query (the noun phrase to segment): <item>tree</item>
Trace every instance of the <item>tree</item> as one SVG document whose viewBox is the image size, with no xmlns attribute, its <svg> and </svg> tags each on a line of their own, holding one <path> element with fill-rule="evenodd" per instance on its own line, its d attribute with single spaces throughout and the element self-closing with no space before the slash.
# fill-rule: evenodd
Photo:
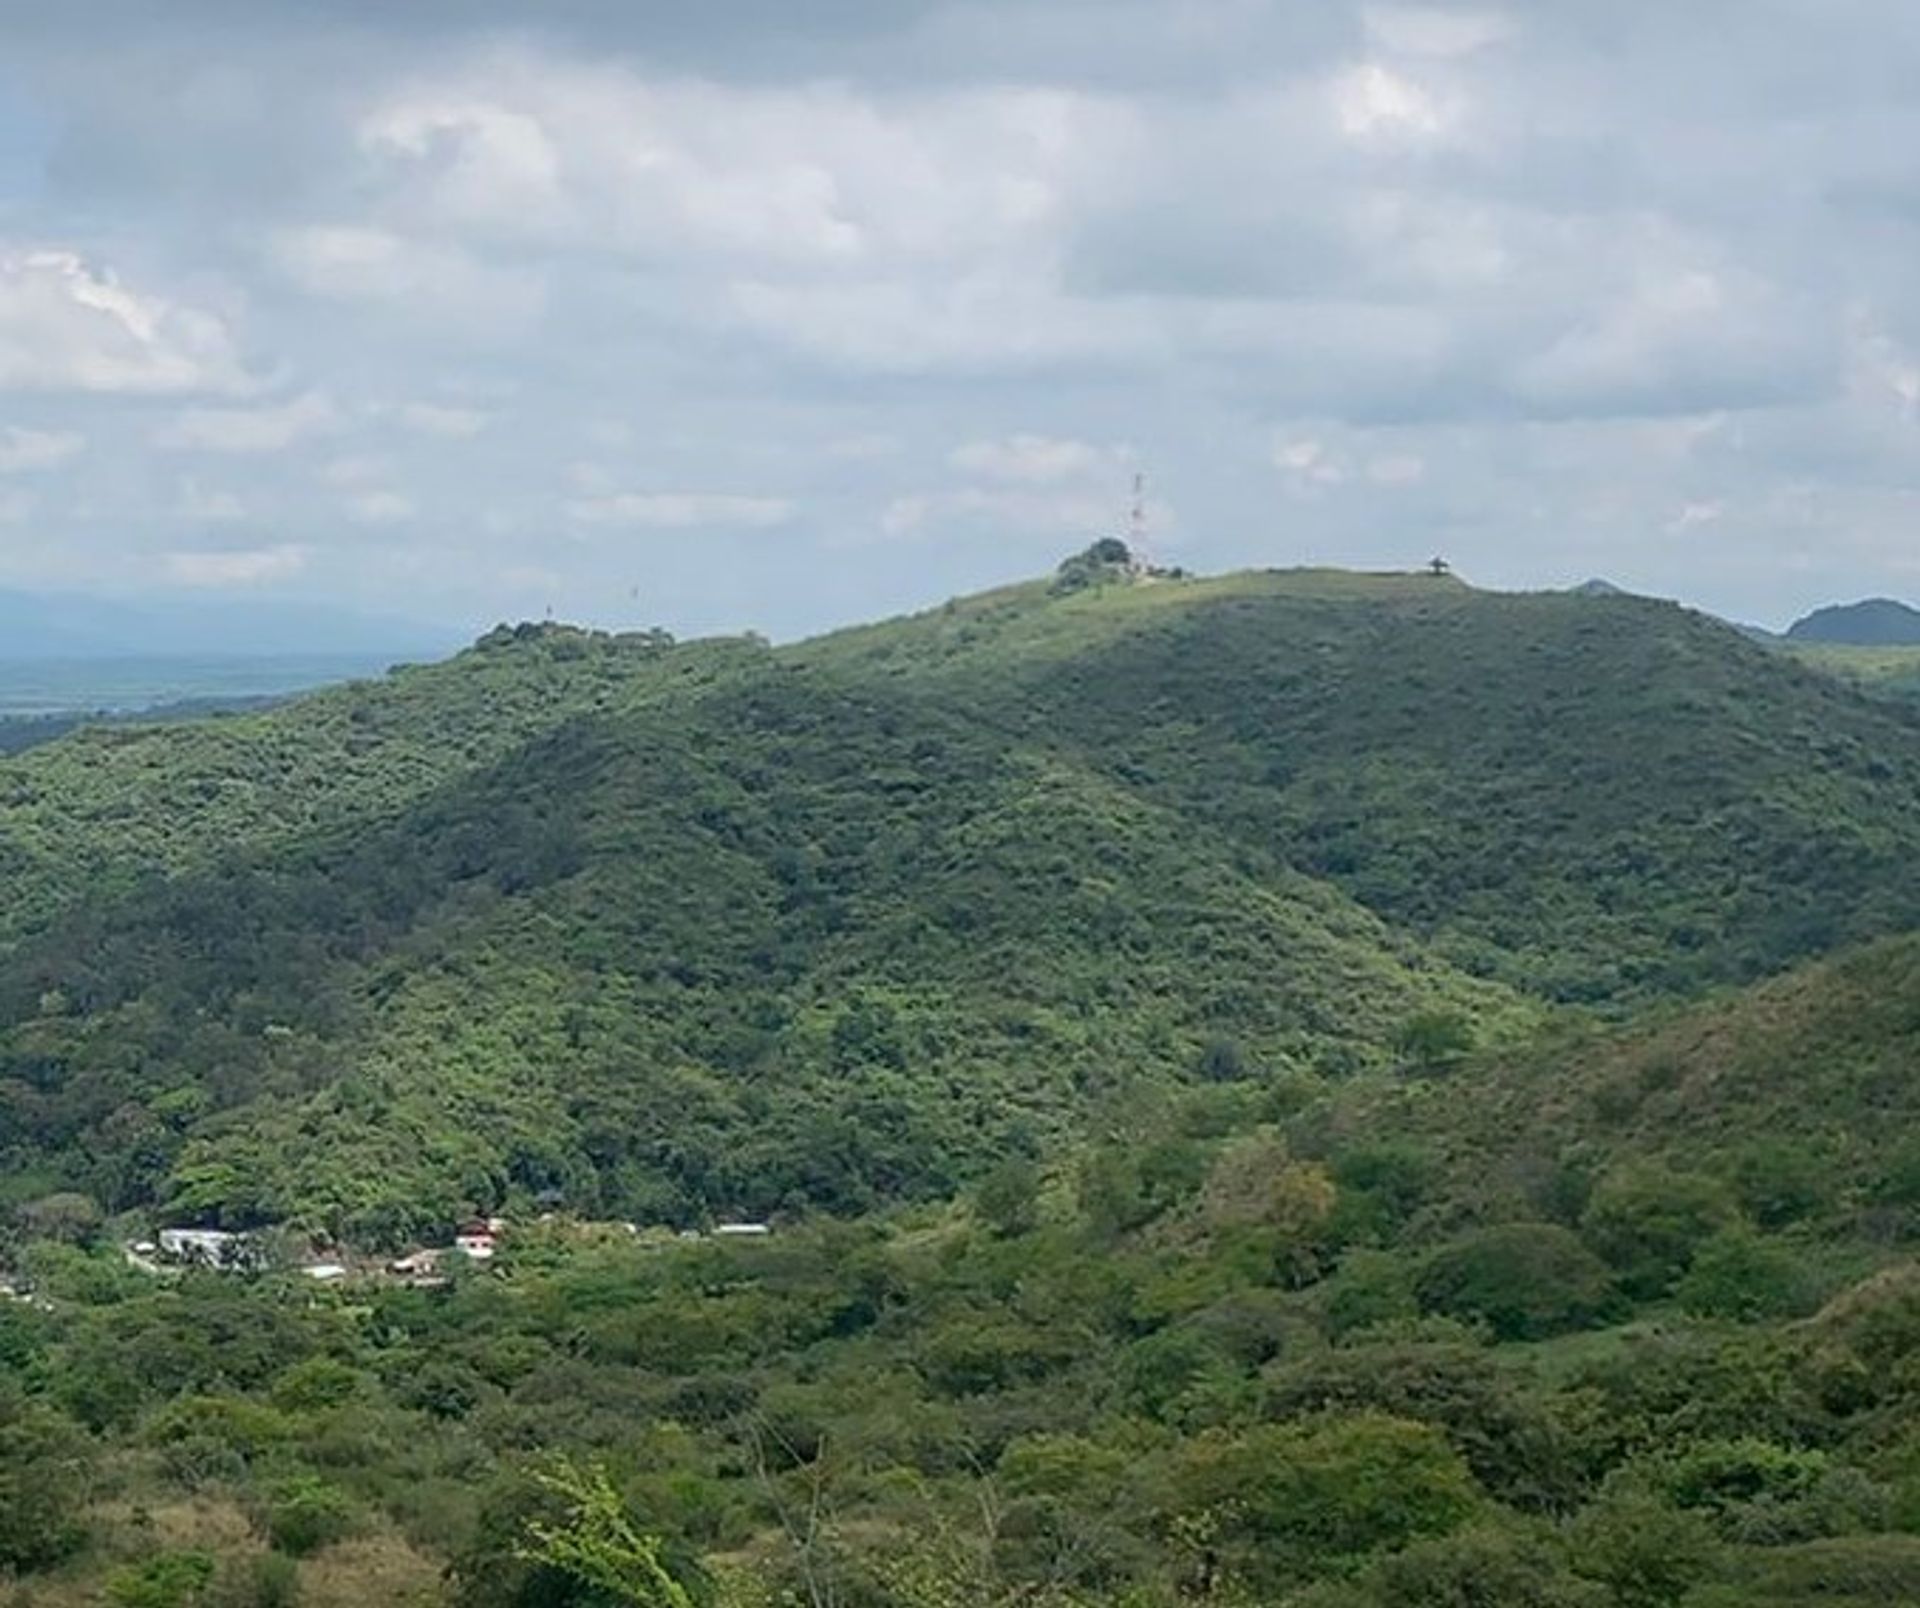
<svg viewBox="0 0 1920 1608">
<path fill-rule="evenodd" d="M 1484 1525 L 1454 1535 L 1420 1542 L 1377 1566 L 1367 1579 L 1373 1602 L 1380 1608 L 1605 1608 L 1605 1594 L 1600 1587 L 1573 1577 L 1553 1551 L 1532 1535 Z"/>
<path fill-rule="evenodd" d="M 1338 1338 L 1369 1327 L 1414 1318 L 1418 1310 L 1412 1278 L 1402 1258 L 1382 1251 L 1361 1249 L 1345 1255 L 1335 1276 L 1325 1286 L 1324 1321 L 1329 1332 Z"/>
<path fill-rule="evenodd" d="M 1432 1257 L 1417 1279 L 1417 1293 L 1427 1309 L 1459 1317 L 1484 1319 L 1500 1340 L 1528 1340 L 1585 1327 L 1603 1318 L 1615 1304 L 1614 1280 L 1607 1266 L 1571 1231 L 1548 1223 L 1514 1223 L 1483 1230 L 1462 1239 Z"/>
<path fill-rule="evenodd" d="M 1709 1524 L 1695 1514 L 1679 1512 L 1646 1491 L 1616 1481 L 1569 1526 L 1569 1551 L 1576 1572 L 1607 1587 L 1617 1608 L 1673 1608 L 1711 1569 L 1716 1549 Z"/>
<path fill-rule="evenodd" d="M 1737 1213 L 1725 1187 L 1710 1177 L 1645 1164 L 1609 1174 L 1598 1183 L 1581 1220 L 1582 1237 L 1618 1272 L 1625 1290 L 1637 1298 L 1656 1298 L 1670 1291 L 1702 1243 L 1737 1220 Z"/>
<path fill-rule="evenodd" d="M 1241 1046 L 1231 1038 L 1217 1037 L 1205 1043 L 1196 1061 L 1196 1071 L 1199 1077 L 1208 1083 L 1230 1083 L 1242 1081 L 1251 1076 L 1253 1071 Z"/>
<path fill-rule="evenodd" d="M 559 1523 L 531 1520 L 518 1555 L 525 1560 L 552 1568 L 608 1594 L 616 1602 L 636 1608 L 695 1608 L 695 1599 L 664 1565 L 662 1539 L 640 1532 L 603 1464 L 582 1465 L 563 1457 L 534 1476 L 539 1486 L 562 1503 L 567 1516 Z"/>
<path fill-rule="evenodd" d="M 50 1239 L 73 1244 L 86 1244 L 97 1234 L 101 1221 L 101 1209 L 91 1196 L 78 1192 L 68 1191 L 51 1194 L 29 1202 L 20 1208 L 21 1229 L 26 1238 Z"/>
<path fill-rule="evenodd" d="M 1095 541 L 1079 553 L 1072 555 L 1058 566 L 1051 590 L 1057 595 L 1076 591 L 1126 577 L 1132 570 L 1133 556 L 1126 542 L 1114 537 L 1105 537 Z"/>
<path fill-rule="evenodd" d="M 982 1180 L 976 1191 L 975 1206 L 978 1215 L 996 1235 L 1005 1238 L 1028 1233 L 1037 1225 L 1041 1181 L 1038 1169 L 1028 1159 L 1017 1157 L 1002 1162 Z"/>
<path fill-rule="evenodd" d="M 276 1548 L 292 1556 L 303 1556 L 345 1536 L 352 1530 L 357 1518 L 352 1500 L 344 1491 L 314 1476 L 302 1474 L 282 1482 L 271 1494 L 265 1516 L 266 1534 Z"/>
<path fill-rule="evenodd" d="M 1358 1563 L 1374 1553 L 1396 1550 L 1423 1536 L 1444 1534 L 1468 1520 L 1482 1504 L 1471 1475 L 1437 1428 L 1375 1413 L 1303 1423 L 1265 1425 L 1239 1436 L 1207 1434 L 1187 1444 L 1175 1466 L 1170 1486 L 1169 1531 L 1185 1550 L 1204 1590 L 1225 1579 L 1240 1579 L 1257 1593 Z"/>
<path fill-rule="evenodd" d="M 1450 1069 L 1470 1053 L 1474 1044 L 1473 1026 L 1463 1014 L 1450 1010 L 1427 1010 L 1416 1014 L 1405 1022 L 1395 1036 L 1395 1047 L 1410 1069 L 1422 1073 L 1434 1073 Z"/>
<path fill-rule="evenodd" d="M 78 1545 L 84 1534 L 80 1517 L 92 1466 L 91 1446 L 71 1421 L 7 1389 L 0 1389 L 0 1568 L 27 1571 L 55 1562 Z"/>
<path fill-rule="evenodd" d="M 1726 1229 L 1699 1247 L 1676 1292 L 1682 1305 L 1693 1314 L 1752 1322 L 1764 1318 L 1796 1315 L 1809 1309 L 1816 1299 L 1813 1283 L 1792 1253 L 1742 1228 Z"/>
</svg>

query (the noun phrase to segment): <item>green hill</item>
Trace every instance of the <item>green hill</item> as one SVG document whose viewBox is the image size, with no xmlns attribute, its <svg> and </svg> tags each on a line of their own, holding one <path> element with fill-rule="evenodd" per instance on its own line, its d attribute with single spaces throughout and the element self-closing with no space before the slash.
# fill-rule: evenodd
<svg viewBox="0 0 1920 1608">
<path fill-rule="evenodd" d="M 1578 1209 L 1596 1179 L 1625 1170 L 1670 1177 L 1714 1175 L 1761 1223 L 1826 1238 L 1898 1243 L 1920 1225 L 1920 936 L 1905 934 L 1691 1006 L 1659 1008 L 1624 1028 L 1567 1022 L 1517 1050 L 1482 1057 L 1469 1070 L 1438 1080 L 1375 1082 L 1336 1093 L 1314 1118 L 1331 1134 L 1391 1132 L 1428 1147 L 1450 1177 L 1444 1195 L 1450 1216 L 1504 1218 Z"/>
<path fill-rule="evenodd" d="M 1121 1091 L 1218 1075 L 1336 1076 L 1404 1061 L 1438 1022 L 1441 1038 L 1514 1039 L 1556 1001 L 1616 1005 L 1773 970 L 1805 954 L 1913 922 L 1920 891 L 1903 872 L 1920 846 L 1920 726 L 1674 607 L 1639 600 L 1484 595 L 1444 580 L 1305 572 L 998 593 L 784 650 L 523 628 L 449 662 L 212 725 L 82 733 L 0 767 L 0 844 L 9 872 L 0 1082 L 15 1197 L 81 1186 L 115 1209 L 147 1203 L 227 1222 L 300 1219 L 393 1239 L 476 1208 L 556 1190 L 582 1209 L 680 1221 L 711 1210 L 859 1209 L 944 1192 L 1009 1150 L 1045 1152 Z"/>
<path fill-rule="evenodd" d="M 1817 609 L 1789 627 L 1786 636 L 1790 641 L 1876 646 L 1920 646 L 1920 611 L 1894 599 L 1876 598 L 1845 605 L 1833 605 Z"/>
<path fill-rule="evenodd" d="M 1868 693 L 1899 701 L 1920 701 L 1920 646 L 1881 647 L 1805 641 L 1781 642 L 1781 649 L 1800 663 L 1835 676 Z"/>
<path fill-rule="evenodd" d="M 1071 576 L 784 648 L 518 627 L 450 661 L 217 722 L 83 732 L 0 763 L 0 1181 L 0 1591 L 39 1605 L 393 1602 L 448 1608 L 664 1603 L 702 1608 L 1459 1608 L 1894 1608 L 1920 1599 L 1919 915 L 1920 727 L 1910 714 L 1677 607 L 1617 596 L 1491 596 L 1436 578 L 1286 572 L 1194 581 L 1081 564 Z M 275 1268 L 151 1273 L 122 1254 L 156 1220 L 278 1225 Z M 500 1207 L 498 1256 L 415 1288 L 375 1254 Z M 772 1216 L 770 1236 L 674 1234 L 736 1211 Z M 297 1272 L 316 1229 L 340 1280 Z"/>
</svg>

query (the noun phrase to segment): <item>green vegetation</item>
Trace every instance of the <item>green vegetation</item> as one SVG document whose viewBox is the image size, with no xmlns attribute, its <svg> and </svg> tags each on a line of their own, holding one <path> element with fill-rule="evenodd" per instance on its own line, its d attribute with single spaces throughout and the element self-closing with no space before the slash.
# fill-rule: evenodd
<svg viewBox="0 0 1920 1608">
<path fill-rule="evenodd" d="M 1827 642 L 1795 641 L 1783 644 L 1783 651 L 1800 663 L 1838 677 L 1864 691 L 1898 700 L 1920 699 L 1920 646 L 1861 646 Z"/>
<path fill-rule="evenodd" d="M 215 722 L 85 731 L 0 762 L 0 1261 L 29 1295 L 0 1301 L 0 1559 L 22 1603 L 935 1608 L 1888 1606 L 1920 1600 L 1920 935 L 1920 725 L 1905 711 L 1674 607 L 1624 597 L 1488 597 L 1436 576 L 1150 576 L 1092 550 L 1051 580 L 792 647 L 503 628 L 455 660 Z M 357 1263 L 337 1284 L 279 1268 L 151 1274 L 121 1252 L 163 1221 L 261 1228 L 281 1252 L 315 1241 Z M 493 1210 L 510 1218 L 497 1259 L 416 1288 L 368 1263 Z M 774 1219 L 764 1239 L 678 1234 L 739 1213 Z"/>
</svg>

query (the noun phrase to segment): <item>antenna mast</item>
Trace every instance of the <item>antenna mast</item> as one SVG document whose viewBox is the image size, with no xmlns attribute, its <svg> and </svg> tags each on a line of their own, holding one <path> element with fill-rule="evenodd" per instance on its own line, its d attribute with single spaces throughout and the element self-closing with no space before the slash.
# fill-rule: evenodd
<svg viewBox="0 0 1920 1608">
<path fill-rule="evenodd" d="M 1132 498 L 1129 517 L 1129 547 L 1135 569 L 1138 573 L 1147 574 L 1152 568 L 1147 544 L 1146 476 L 1137 470 L 1133 477 Z"/>
</svg>

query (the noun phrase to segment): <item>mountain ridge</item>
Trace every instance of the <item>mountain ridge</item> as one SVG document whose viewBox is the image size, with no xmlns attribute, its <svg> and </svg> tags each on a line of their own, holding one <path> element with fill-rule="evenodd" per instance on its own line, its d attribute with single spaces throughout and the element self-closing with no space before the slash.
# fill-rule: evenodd
<svg viewBox="0 0 1920 1608">
<path fill-rule="evenodd" d="M 380 1236 L 554 1186 L 611 1210 L 866 1206 L 950 1188 L 994 1152 L 1053 1143 L 1120 1080 L 1187 1081 L 1215 1039 L 1269 1072 L 1324 1076 L 1391 1064 L 1408 1023 L 1441 1015 L 1486 1042 L 1572 1004 L 1607 1009 L 1758 975 L 1916 920 L 1901 871 L 1919 842 L 1920 725 L 1671 603 L 1484 593 L 1438 578 L 1259 571 L 1209 580 L 1122 581 L 1058 596 L 1036 582 L 777 650 L 747 639 L 685 643 L 531 626 L 493 633 L 458 658 L 203 726 L 87 732 L 0 765 L 0 853 L 16 891 L 0 936 L 0 1073 L 46 1090 L 16 1108 L 18 1188 L 75 1165 L 94 1193 L 235 1221 L 301 1217 Z M 145 1109 L 138 1167 L 110 1124 L 131 1106 Z"/>
<path fill-rule="evenodd" d="M 1818 608 L 1794 622 L 1784 634 L 1787 641 L 1810 643 L 1841 644 L 1866 647 L 1896 647 L 1920 645 L 1920 610 L 1897 600 L 1883 597 Z"/>
</svg>

